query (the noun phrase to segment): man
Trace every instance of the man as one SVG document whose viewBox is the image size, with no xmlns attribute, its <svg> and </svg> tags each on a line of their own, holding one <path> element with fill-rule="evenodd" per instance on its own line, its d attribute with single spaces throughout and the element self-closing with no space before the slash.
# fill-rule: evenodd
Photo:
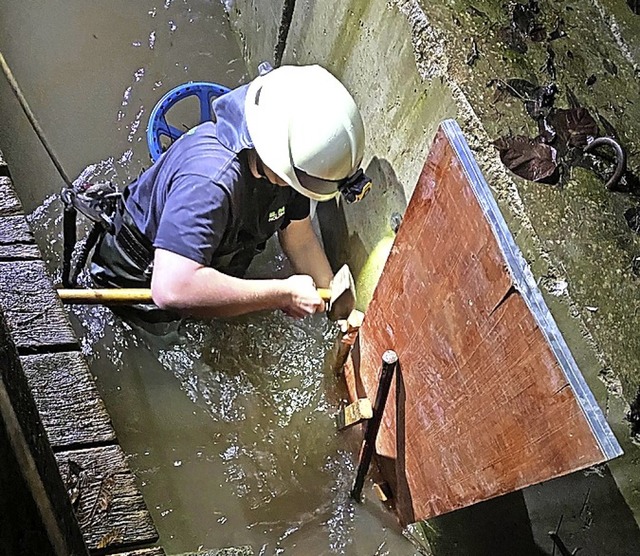
<svg viewBox="0 0 640 556">
<path fill-rule="evenodd" d="M 280 309 L 292 317 L 301 318 L 325 308 L 315 286 L 328 287 L 333 274 L 324 252 L 312 228 L 310 218 L 310 200 L 322 201 L 332 199 L 341 192 L 352 196 L 365 193 L 369 182 L 359 168 L 364 150 L 364 125 L 354 101 L 342 84 L 321 66 L 284 66 L 269 72 L 213 101 L 214 121 L 203 123 L 181 136 L 151 167 L 126 188 L 114 219 L 115 232 L 104 236 L 93 255 L 91 272 L 95 282 L 104 287 L 151 287 L 154 301 L 161 309 L 197 317 L 233 316 L 261 310 Z M 267 239 L 277 231 L 282 247 L 297 274 L 285 279 L 253 280 L 242 278 L 253 257 L 262 250 Z"/>
</svg>

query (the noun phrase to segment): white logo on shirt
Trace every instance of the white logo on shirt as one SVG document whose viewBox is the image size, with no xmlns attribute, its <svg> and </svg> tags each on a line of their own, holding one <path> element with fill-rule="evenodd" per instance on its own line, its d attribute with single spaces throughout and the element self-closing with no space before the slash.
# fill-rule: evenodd
<svg viewBox="0 0 640 556">
<path fill-rule="evenodd" d="M 272 222 L 276 221 L 282 217 L 285 213 L 285 207 L 281 207 L 276 211 L 271 211 L 269 214 L 268 222 Z"/>
</svg>

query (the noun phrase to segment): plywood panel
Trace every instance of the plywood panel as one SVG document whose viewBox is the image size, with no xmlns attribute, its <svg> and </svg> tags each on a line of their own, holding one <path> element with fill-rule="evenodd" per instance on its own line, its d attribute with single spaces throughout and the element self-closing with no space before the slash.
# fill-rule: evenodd
<svg viewBox="0 0 640 556">
<path fill-rule="evenodd" d="M 359 345 L 346 371 L 350 396 L 374 399 L 383 351 L 393 348 L 399 355 L 400 366 L 388 401 L 376 447 L 382 469 L 392 487 L 400 520 L 405 524 L 437 515 L 610 459 L 621 452 L 557 328 L 477 166 L 456 123 L 448 120 L 440 127 L 360 331 Z"/>
</svg>

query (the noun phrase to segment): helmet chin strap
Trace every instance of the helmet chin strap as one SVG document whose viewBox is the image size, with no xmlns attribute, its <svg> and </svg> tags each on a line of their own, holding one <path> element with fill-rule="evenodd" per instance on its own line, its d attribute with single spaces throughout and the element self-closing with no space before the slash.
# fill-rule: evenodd
<svg viewBox="0 0 640 556">
<path fill-rule="evenodd" d="M 372 181 L 369 177 L 365 175 L 362 169 L 359 170 L 342 183 L 338 185 L 338 189 L 342 195 L 349 204 L 361 201 L 369 191 L 372 185 Z"/>
</svg>

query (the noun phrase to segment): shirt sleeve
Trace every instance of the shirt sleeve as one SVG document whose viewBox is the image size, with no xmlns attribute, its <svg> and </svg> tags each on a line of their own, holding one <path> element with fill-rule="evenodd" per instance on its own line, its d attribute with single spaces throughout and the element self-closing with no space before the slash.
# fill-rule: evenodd
<svg viewBox="0 0 640 556">
<path fill-rule="evenodd" d="M 163 249 L 178 254 L 205 266 L 209 265 L 217 248 L 221 242 L 229 220 L 230 204 L 226 191 L 207 177 L 192 174 L 179 176 L 172 184 L 167 195 L 153 247 Z"/>
<path fill-rule="evenodd" d="M 293 197 L 286 206 L 285 212 L 285 216 L 280 229 L 284 229 L 294 220 L 302 220 L 308 217 L 310 213 L 310 200 L 306 197 L 296 191 Z"/>
</svg>

